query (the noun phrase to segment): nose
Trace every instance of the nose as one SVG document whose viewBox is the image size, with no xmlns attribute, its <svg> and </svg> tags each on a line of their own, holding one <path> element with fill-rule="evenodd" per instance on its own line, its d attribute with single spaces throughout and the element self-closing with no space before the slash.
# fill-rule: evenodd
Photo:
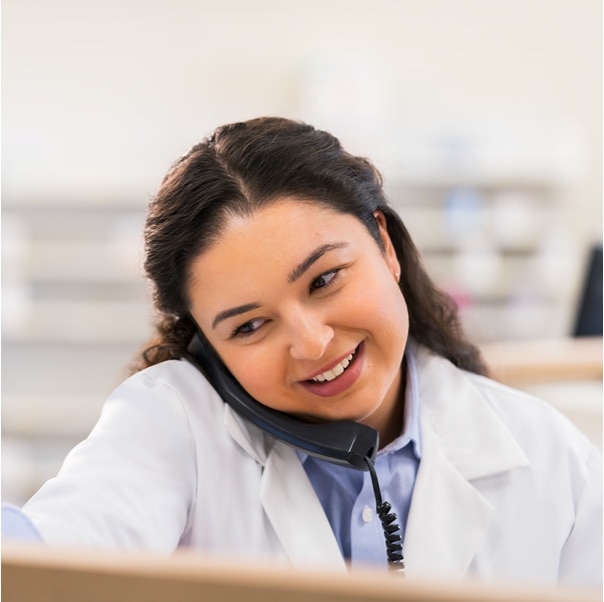
<svg viewBox="0 0 604 602">
<path fill-rule="evenodd" d="M 334 334 L 333 328 L 328 324 L 322 316 L 311 310 L 299 310 L 292 314 L 289 320 L 288 328 L 290 339 L 290 353 L 292 357 L 297 360 L 318 360 L 322 358 L 329 344 L 333 338 Z"/>
</svg>

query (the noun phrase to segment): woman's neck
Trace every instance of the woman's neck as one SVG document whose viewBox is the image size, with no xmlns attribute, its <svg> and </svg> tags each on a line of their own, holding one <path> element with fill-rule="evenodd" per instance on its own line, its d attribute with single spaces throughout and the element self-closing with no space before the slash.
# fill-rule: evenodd
<svg viewBox="0 0 604 602">
<path fill-rule="evenodd" d="M 380 437 L 380 441 L 379 445 L 380 449 L 386 446 L 400 436 L 404 429 L 405 403 L 405 399 L 407 375 L 406 361 L 404 358 L 401 365 L 400 380 L 395 400 L 390 408 L 385 408 L 386 412 L 382 419 L 382 423 L 379 428 Z"/>
</svg>

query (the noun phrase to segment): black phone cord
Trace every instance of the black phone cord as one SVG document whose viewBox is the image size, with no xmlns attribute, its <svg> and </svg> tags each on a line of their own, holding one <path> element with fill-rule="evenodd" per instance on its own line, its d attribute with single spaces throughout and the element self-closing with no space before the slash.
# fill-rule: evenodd
<svg viewBox="0 0 604 602">
<path fill-rule="evenodd" d="M 397 518 L 396 513 L 391 512 L 392 508 L 391 504 L 387 501 L 383 502 L 378 480 L 373 461 L 369 457 L 365 457 L 365 461 L 368 467 L 371 478 L 376 504 L 376 510 L 382 524 L 386 545 L 388 565 L 391 572 L 404 576 L 405 572 L 405 567 L 403 553 L 402 538 L 400 532 L 400 526 L 397 522 Z"/>
</svg>

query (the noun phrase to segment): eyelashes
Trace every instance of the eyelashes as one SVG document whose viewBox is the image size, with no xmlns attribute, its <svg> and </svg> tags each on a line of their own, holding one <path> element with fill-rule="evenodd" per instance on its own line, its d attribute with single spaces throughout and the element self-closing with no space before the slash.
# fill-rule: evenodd
<svg viewBox="0 0 604 602">
<path fill-rule="evenodd" d="M 310 292 L 323 288 L 327 288 L 332 285 L 340 269 L 335 269 L 324 273 L 319 276 L 312 281 L 310 288 Z"/>
<path fill-rule="evenodd" d="M 255 333 L 266 320 L 260 319 L 254 319 L 248 321 L 241 325 L 235 328 L 231 334 L 231 338 L 246 337 L 251 335 Z"/>
<path fill-rule="evenodd" d="M 336 268 L 325 272 L 312 280 L 309 287 L 309 293 L 311 294 L 317 291 L 330 288 L 337 280 L 338 273 L 344 268 Z M 231 333 L 230 338 L 244 338 L 252 335 L 269 320 L 262 318 L 254 318 L 236 327 Z"/>
</svg>

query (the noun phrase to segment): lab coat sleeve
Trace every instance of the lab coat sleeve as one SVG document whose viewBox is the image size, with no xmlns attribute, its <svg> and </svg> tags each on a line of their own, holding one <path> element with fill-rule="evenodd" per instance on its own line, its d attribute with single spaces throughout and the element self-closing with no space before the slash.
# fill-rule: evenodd
<svg viewBox="0 0 604 602">
<path fill-rule="evenodd" d="M 190 511 L 195 502 L 196 480 L 195 450 L 186 414 L 177 391 L 167 382 L 154 378 L 154 372 L 144 371 L 125 381 L 106 402 L 98 422 L 88 437 L 70 452 L 57 476 L 46 483 L 23 508 L 47 544 L 149 551 L 168 554 L 174 550 L 187 530 Z"/>
<path fill-rule="evenodd" d="M 559 572 L 559 581 L 565 585 L 573 585 L 585 587 L 586 585 L 601 586 L 603 567 L 602 542 L 603 525 L 602 520 L 602 494 L 603 490 L 602 475 L 602 457 L 595 448 L 590 447 L 590 453 L 583 466 L 581 477 L 582 487 L 577 501 L 575 522 L 562 551 Z"/>
</svg>

